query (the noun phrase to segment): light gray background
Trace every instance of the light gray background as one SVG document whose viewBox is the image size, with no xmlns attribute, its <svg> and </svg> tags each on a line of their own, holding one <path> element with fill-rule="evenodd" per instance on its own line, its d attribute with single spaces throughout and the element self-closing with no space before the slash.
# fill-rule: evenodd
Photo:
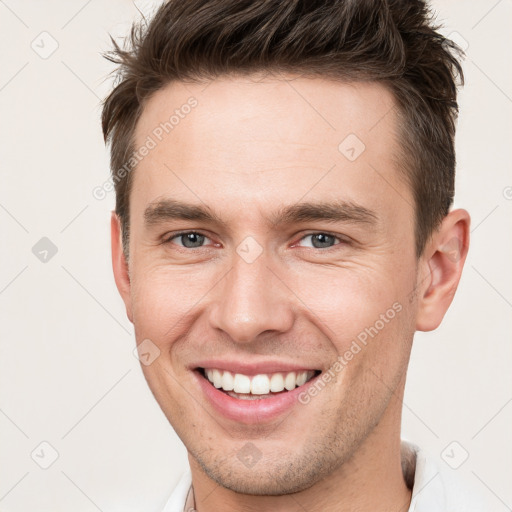
<svg viewBox="0 0 512 512">
<path fill-rule="evenodd" d="M 134 350 L 133 332 L 113 280 L 110 258 L 109 216 L 114 204 L 113 192 L 101 201 L 93 198 L 92 189 L 108 180 L 108 156 L 102 141 L 99 105 L 112 84 L 106 77 L 112 66 L 99 55 L 108 48 L 108 31 L 115 36 L 125 35 L 132 21 L 141 15 L 131 0 L 30 1 L 0 0 L 0 44 L 2 51 L 0 70 L 0 235 L 0 338 L 2 355 L 0 373 L 0 511 L 156 511 L 162 506 L 186 464 L 186 453 L 146 386 Z M 472 215 L 472 244 L 459 291 L 442 327 L 433 333 L 416 335 L 404 401 L 403 436 L 429 450 L 440 465 L 458 465 L 468 453 L 470 457 L 455 471 L 486 494 L 490 511 L 512 510 L 512 371 L 511 315 L 512 307 L 512 175 L 510 171 L 512 137 L 511 0 L 470 2 L 438 0 L 433 3 L 446 33 L 468 47 L 464 67 L 468 83 L 460 97 L 461 113 L 457 135 L 458 167 L 456 206 L 466 207 Z M 34 255 L 31 248 L 43 237 L 49 238 L 59 251 L 45 263 Z M 151 2 L 135 2 L 142 12 L 151 12 Z M 51 463 L 54 449 L 59 456 L 47 470 L 39 466 Z M 48 57 L 53 44 L 59 47 Z"/>
</svg>

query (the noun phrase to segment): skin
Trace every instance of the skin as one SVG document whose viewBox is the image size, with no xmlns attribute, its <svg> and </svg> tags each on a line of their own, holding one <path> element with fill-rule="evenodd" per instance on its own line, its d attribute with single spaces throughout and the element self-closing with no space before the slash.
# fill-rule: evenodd
<svg viewBox="0 0 512 512">
<path fill-rule="evenodd" d="M 415 330 L 436 329 L 452 300 L 460 278 L 469 242 L 469 214 L 463 210 L 451 211 L 429 241 L 420 259 L 416 257 L 412 192 L 397 169 L 398 146 L 393 96 L 381 85 L 373 83 L 345 84 L 318 78 L 252 76 L 243 78 L 219 78 L 207 84 L 173 83 L 158 91 L 147 103 L 136 129 L 136 147 L 140 147 L 156 126 L 194 95 L 199 104 L 138 164 L 131 193 L 129 263 L 122 252 L 119 218 L 112 213 L 112 257 L 116 283 L 136 332 L 137 344 L 148 338 L 160 349 L 160 355 L 151 365 L 142 367 L 149 385 L 162 410 L 188 450 L 198 511 L 282 511 L 407 510 L 411 497 L 401 472 L 400 423 L 406 372 Z M 326 372 L 350 347 L 352 342 L 397 302 L 402 308 L 307 405 L 298 404 L 276 421 L 247 424 L 221 417 L 206 401 L 189 367 L 206 356 L 230 359 L 287 361 Z M 376 215 L 374 223 L 311 221 L 286 225 L 269 223 L 268 218 L 280 208 L 302 202 L 341 200 L 366 207 Z M 143 214 L 148 205 L 166 197 L 210 207 L 224 224 L 171 219 L 146 227 Z M 367 147 L 355 161 L 349 161 L 337 148 L 353 132 Z M 249 235 L 263 248 L 255 262 L 247 263 L 235 249 Z M 182 238 L 168 239 L 177 230 L 194 230 L 206 236 L 202 248 L 184 248 Z M 250 441 L 262 455 L 250 469 L 241 463 L 236 454 Z M 333 233 L 329 248 L 314 248 L 312 233 Z"/>
</svg>

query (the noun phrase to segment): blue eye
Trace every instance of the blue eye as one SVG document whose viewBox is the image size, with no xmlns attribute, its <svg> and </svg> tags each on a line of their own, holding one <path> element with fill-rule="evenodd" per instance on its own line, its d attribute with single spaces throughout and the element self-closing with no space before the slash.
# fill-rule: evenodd
<svg viewBox="0 0 512 512">
<path fill-rule="evenodd" d="M 206 236 L 194 231 L 188 231 L 171 234 L 163 243 L 171 243 L 187 249 L 201 248 L 204 247 L 206 242 L 211 240 Z M 300 239 L 298 246 L 307 247 L 317 249 L 328 249 L 343 241 L 340 238 L 328 233 L 322 232 L 317 232 L 306 235 Z M 310 238 L 310 243 L 303 245 L 301 243 Z"/>
<path fill-rule="evenodd" d="M 340 239 L 333 235 L 326 233 L 321 232 L 317 233 L 314 233 L 307 235 L 301 239 L 301 241 L 305 240 L 309 238 L 311 239 L 311 245 L 307 246 L 308 247 L 317 248 L 315 249 L 329 248 L 336 244 L 336 240 L 340 241 Z"/>
<path fill-rule="evenodd" d="M 165 241 L 169 243 L 174 240 L 178 240 L 182 243 L 177 243 L 175 244 L 186 248 L 198 248 L 202 247 L 205 240 L 209 240 L 207 237 L 196 232 L 183 232 L 172 235 Z"/>
</svg>

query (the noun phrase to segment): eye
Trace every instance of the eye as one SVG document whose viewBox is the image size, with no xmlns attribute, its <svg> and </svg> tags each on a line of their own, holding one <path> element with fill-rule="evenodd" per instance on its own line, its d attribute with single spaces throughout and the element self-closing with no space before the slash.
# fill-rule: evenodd
<svg viewBox="0 0 512 512">
<path fill-rule="evenodd" d="M 318 249 L 322 249 L 329 248 L 336 245 L 336 241 L 341 242 L 341 239 L 331 234 L 322 232 L 312 233 L 305 236 L 301 239 L 299 243 L 305 240 L 309 239 L 311 240 L 310 244 L 302 247 L 310 247 Z"/>
<path fill-rule="evenodd" d="M 186 248 L 201 248 L 206 240 L 211 240 L 207 237 L 197 232 L 191 231 L 185 232 L 175 233 L 167 237 L 164 241 L 164 243 L 172 243 L 179 246 Z"/>
</svg>

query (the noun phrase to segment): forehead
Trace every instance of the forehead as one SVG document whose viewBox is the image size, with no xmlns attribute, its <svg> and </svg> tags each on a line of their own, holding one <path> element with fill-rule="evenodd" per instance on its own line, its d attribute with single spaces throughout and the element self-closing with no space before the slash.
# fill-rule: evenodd
<svg viewBox="0 0 512 512">
<path fill-rule="evenodd" d="M 251 77 L 226 77 L 200 84 L 174 82 L 155 93 L 146 104 L 135 130 L 135 148 L 152 147 L 136 166 L 132 202 L 141 208 L 161 196 L 172 196 L 196 202 L 215 202 L 221 207 L 242 208 L 247 216 L 254 205 L 254 213 L 276 203 L 295 203 L 303 197 L 354 201 L 369 207 L 392 201 L 390 193 L 406 199 L 404 207 L 408 208 L 410 194 L 396 169 L 397 152 L 395 103 L 391 94 L 384 86 L 374 83 L 345 83 L 319 78 L 279 77 L 263 78 Z"/>
</svg>

